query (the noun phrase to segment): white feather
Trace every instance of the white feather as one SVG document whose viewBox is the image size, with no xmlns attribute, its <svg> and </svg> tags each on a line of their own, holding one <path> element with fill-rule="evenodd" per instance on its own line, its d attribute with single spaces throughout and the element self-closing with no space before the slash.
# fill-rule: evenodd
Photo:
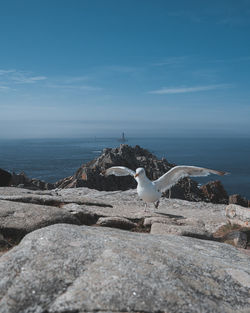
<svg viewBox="0 0 250 313">
<path fill-rule="evenodd" d="M 130 175 L 133 176 L 135 175 L 135 171 L 132 170 L 126 167 L 120 166 L 115 166 L 110 168 L 105 171 L 105 176 L 113 175 L 118 176 L 126 176 Z"/>
<path fill-rule="evenodd" d="M 156 187 L 159 191 L 163 192 L 169 189 L 174 185 L 182 178 L 190 176 L 192 177 L 196 177 L 207 176 L 211 174 L 223 175 L 227 174 L 225 172 L 204 168 L 192 166 L 175 166 L 166 173 L 163 175 L 158 179 L 154 181 L 154 183 Z"/>
</svg>

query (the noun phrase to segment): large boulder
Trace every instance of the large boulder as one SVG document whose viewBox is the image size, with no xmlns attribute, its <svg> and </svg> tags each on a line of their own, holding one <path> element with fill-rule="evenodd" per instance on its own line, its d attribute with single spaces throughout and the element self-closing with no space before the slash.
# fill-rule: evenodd
<svg viewBox="0 0 250 313">
<path fill-rule="evenodd" d="M 162 236 L 158 235 L 140 234 L 107 228 L 58 224 L 32 232 L 23 239 L 19 245 L 0 258 L 0 312 L 9 313 L 32 312 L 36 313 L 101 312 L 133 312 L 218 313 L 225 312 L 229 313 L 240 312 L 245 313 L 249 311 L 250 271 L 250 258 L 231 246 L 214 242 L 170 235 Z"/>
<path fill-rule="evenodd" d="M 9 186 L 11 181 L 11 177 L 12 175 L 8 172 L 0 168 L 0 187 Z"/>
<path fill-rule="evenodd" d="M 4 235 L 5 238 L 10 239 L 17 241 L 21 239 L 24 235 L 36 229 L 44 227 L 48 225 L 59 223 L 81 224 L 78 218 L 68 211 L 53 206 L 49 206 L 27 203 L 20 203 L 13 201 L 0 200 L 0 233 Z"/>
</svg>

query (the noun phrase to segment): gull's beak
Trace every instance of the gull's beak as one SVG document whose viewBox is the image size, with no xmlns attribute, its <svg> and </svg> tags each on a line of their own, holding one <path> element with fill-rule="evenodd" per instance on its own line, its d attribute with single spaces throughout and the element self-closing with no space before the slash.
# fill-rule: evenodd
<svg viewBox="0 0 250 313">
<path fill-rule="evenodd" d="M 135 178 L 138 177 L 139 174 L 137 172 L 134 176 Z"/>
</svg>

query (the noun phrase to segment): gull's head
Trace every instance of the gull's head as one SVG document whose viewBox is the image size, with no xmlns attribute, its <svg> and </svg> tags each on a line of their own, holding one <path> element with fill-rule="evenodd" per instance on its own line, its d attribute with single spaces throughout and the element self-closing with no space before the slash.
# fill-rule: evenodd
<svg viewBox="0 0 250 313">
<path fill-rule="evenodd" d="M 136 173 L 134 177 L 137 178 L 137 177 L 141 177 L 145 176 L 145 172 L 144 168 L 137 168 L 136 171 Z"/>
</svg>

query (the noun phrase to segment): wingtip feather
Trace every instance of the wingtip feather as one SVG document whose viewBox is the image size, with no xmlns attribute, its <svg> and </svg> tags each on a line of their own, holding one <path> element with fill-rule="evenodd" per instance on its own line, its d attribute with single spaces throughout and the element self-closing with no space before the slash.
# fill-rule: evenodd
<svg viewBox="0 0 250 313">
<path fill-rule="evenodd" d="M 218 173 L 218 175 L 223 176 L 228 175 L 231 173 L 224 171 L 217 171 Z"/>
</svg>

